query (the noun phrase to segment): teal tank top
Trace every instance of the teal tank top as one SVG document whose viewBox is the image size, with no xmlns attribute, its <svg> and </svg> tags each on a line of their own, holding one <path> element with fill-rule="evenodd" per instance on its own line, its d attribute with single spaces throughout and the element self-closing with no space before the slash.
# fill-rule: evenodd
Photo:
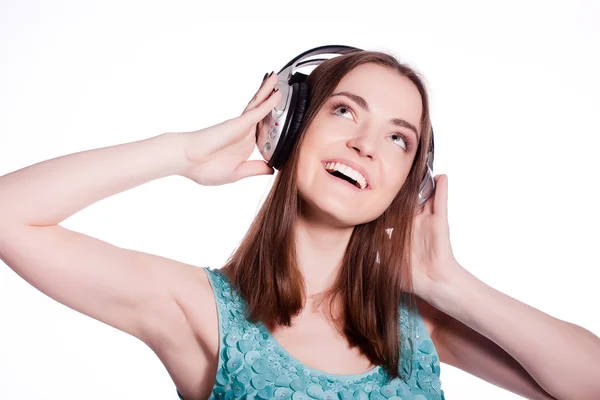
<svg viewBox="0 0 600 400">
<path fill-rule="evenodd" d="M 220 338 L 218 367 L 212 392 L 209 399 L 255 399 L 308 400 L 312 399 L 393 400 L 445 400 L 441 386 L 439 357 L 419 313 L 410 315 L 405 307 L 400 308 L 402 329 L 409 332 L 410 328 L 407 318 L 413 318 L 415 329 L 409 334 L 403 335 L 401 367 L 407 375 L 412 363 L 412 374 L 406 382 L 399 378 L 389 379 L 389 374 L 380 366 L 359 374 L 338 374 L 328 373 L 306 366 L 296 359 L 281 346 L 262 322 L 252 323 L 245 318 L 246 302 L 231 286 L 227 276 L 218 269 L 203 267 L 208 275 L 215 297 L 218 309 L 219 331 Z M 414 353 L 410 363 L 407 358 L 408 347 L 412 345 Z M 178 390 L 179 399 L 184 400 Z"/>
</svg>

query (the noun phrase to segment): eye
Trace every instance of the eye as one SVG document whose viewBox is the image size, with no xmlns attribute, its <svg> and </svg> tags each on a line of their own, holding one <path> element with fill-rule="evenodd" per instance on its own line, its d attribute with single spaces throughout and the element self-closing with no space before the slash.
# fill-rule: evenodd
<svg viewBox="0 0 600 400">
<path fill-rule="evenodd" d="M 390 137 L 399 137 L 405 144 L 405 150 L 408 152 L 412 151 L 411 150 L 411 144 L 409 140 L 402 134 L 398 132 L 391 135 Z M 400 140 L 398 139 L 392 140 L 395 142 L 397 142 L 394 140 Z"/>
<path fill-rule="evenodd" d="M 395 132 L 389 137 L 397 137 L 391 140 L 395 143 L 399 143 L 396 141 L 400 140 L 405 143 L 404 148 L 405 152 L 409 153 L 412 149 L 412 144 L 410 140 L 403 134 L 399 132 Z M 351 107 L 346 103 L 342 101 L 338 101 L 331 106 L 331 110 L 337 115 L 341 115 L 336 112 L 340 109 L 345 109 L 351 112 L 353 111 Z M 343 113 L 346 114 L 348 113 Z"/>
<path fill-rule="evenodd" d="M 341 108 L 344 109 L 352 111 L 352 108 L 347 104 L 343 102 L 338 102 L 334 104 L 333 104 L 331 108 L 335 113 L 336 111 L 336 115 L 338 115 L 340 114 L 337 114 L 337 110 Z"/>
</svg>

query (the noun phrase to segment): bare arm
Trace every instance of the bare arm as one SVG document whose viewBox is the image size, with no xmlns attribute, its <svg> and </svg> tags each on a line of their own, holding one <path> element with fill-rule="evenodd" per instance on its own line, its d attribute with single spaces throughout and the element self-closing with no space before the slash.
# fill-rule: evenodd
<svg viewBox="0 0 600 400">
<path fill-rule="evenodd" d="M 0 232 L 5 231 L 8 224 L 39 226 L 56 225 L 78 211 L 102 199 L 153 180 L 172 175 L 180 174 L 200 184 L 218 185 L 232 182 L 249 176 L 273 173 L 273 169 L 260 160 L 247 160 L 255 146 L 255 127 L 280 101 L 282 94 L 272 91 L 278 77 L 274 75 L 264 81 L 256 95 L 239 117 L 229 119 L 212 127 L 189 132 L 166 133 L 143 140 L 70 154 L 38 163 L 0 177 Z"/>
<path fill-rule="evenodd" d="M 144 140 L 70 154 L 38 163 L 0 177 L 0 259 L 30 284 L 53 299 L 71 308 L 132 335 L 152 346 L 170 333 L 162 330 L 169 328 L 182 332 L 190 331 L 185 316 L 172 292 L 177 288 L 183 293 L 189 285 L 195 285 L 196 267 L 159 256 L 118 247 L 104 241 L 61 227 L 58 223 L 80 210 L 99 200 L 158 178 L 178 173 L 186 166 L 184 147 L 185 134 L 161 134 Z"/>
<path fill-rule="evenodd" d="M 62 156 L 34 164 L 0 177 L 0 231 L 7 229 L 7 225 L 16 224 L 38 226 L 48 226 L 58 224 L 75 213 L 100 200 L 156 179 L 180 173 L 185 168 L 184 135 L 179 133 L 168 133 L 138 141 L 84 151 Z"/>
<path fill-rule="evenodd" d="M 71 308 L 139 338 L 154 349 L 162 349 L 162 355 L 175 350 L 189 359 L 203 359 L 203 349 L 198 340 L 204 333 L 192 331 L 213 328 L 201 323 L 191 324 L 188 320 L 189 310 L 193 310 L 195 319 L 203 321 L 205 311 L 197 305 L 212 297 L 212 291 L 204 273 L 194 266 L 155 255 L 122 248 L 84 234 L 64 228 L 58 224 L 80 210 L 102 199 L 158 178 L 178 174 L 198 183 L 215 185 L 230 183 L 249 176 L 272 173 L 273 169 L 261 160 L 247 160 L 255 146 L 255 127 L 274 107 L 281 98 L 281 93 L 271 92 L 277 80 L 274 76 L 265 80 L 258 93 L 241 115 L 211 127 L 189 132 L 167 133 L 143 140 L 70 154 L 34 164 L 0 177 L 0 258 L 16 273 L 37 289 L 53 299 Z"/>
</svg>

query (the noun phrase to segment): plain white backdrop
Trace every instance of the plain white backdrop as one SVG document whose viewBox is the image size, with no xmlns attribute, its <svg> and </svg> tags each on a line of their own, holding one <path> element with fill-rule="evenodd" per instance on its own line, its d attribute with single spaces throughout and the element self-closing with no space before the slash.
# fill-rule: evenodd
<svg viewBox="0 0 600 400">
<path fill-rule="evenodd" d="M 600 265 L 598 246 L 600 220 L 598 180 L 600 57 L 598 52 L 600 7 L 591 1 L 468 2 L 331 2 L 215 4 L 197 1 L 103 1 L 0 1 L 0 175 L 64 154 L 143 139 L 166 132 L 199 130 L 239 115 L 259 86 L 265 72 L 276 71 L 304 50 L 331 43 L 391 52 L 423 73 L 429 87 L 436 149 L 434 173 L 449 175 L 449 221 L 454 254 L 461 264 L 485 283 L 542 311 L 600 334 L 598 277 Z M 44 295 L 0 262 L 0 399 L 176 399 L 175 385 L 155 354 L 139 340 L 66 307 Z M 262 175 L 219 187 L 201 187 L 182 177 L 171 175 L 97 202 L 62 222 L 63 226 L 124 247 L 168 257 L 199 266 L 220 267 L 242 239 L 275 177 Z M 518 399 L 516 395 L 443 363 L 440 376 L 447 399 Z"/>
</svg>

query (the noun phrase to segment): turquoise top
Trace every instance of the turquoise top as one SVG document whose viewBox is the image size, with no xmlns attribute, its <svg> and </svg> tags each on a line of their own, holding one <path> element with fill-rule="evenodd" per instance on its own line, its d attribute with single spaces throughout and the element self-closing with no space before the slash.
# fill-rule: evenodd
<svg viewBox="0 0 600 400">
<path fill-rule="evenodd" d="M 412 373 L 407 382 L 399 378 L 389 379 L 389 375 L 381 365 L 361 374 L 339 374 L 327 373 L 304 365 L 285 350 L 272 335 L 262 322 L 252 323 L 245 318 L 246 302 L 231 286 L 227 276 L 221 270 L 204 267 L 217 301 L 220 339 L 218 367 L 214 387 L 208 400 L 223 399 L 281 399 L 302 400 L 306 399 L 401 400 L 445 400 L 440 379 L 440 366 L 438 354 L 418 311 L 410 317 L 415 318 L 415 331 L 410 335 L 402 335 L 404 339 L 401 366 L 408 375 L 410 366 L 406 356 L 410 340 L 414 350 L 412 361 Z M 409 331 L 409 311 L 401 306 L 401 328 Z M 179 399 L 184 400 L 178 390 Z"/>
</svg>

